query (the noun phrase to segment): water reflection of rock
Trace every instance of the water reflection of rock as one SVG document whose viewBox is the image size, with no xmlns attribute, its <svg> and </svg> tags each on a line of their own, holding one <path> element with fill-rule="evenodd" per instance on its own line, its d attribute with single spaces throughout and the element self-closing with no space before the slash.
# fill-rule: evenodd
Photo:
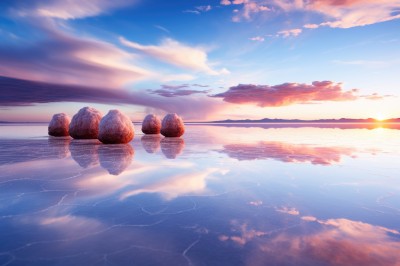
<svg viewBox="0 0 400 266">
<path fill-rule="evenodd" d="M 53 151 L 56 158 L 61 159 L 67 157 L 69 154 L 69 145 L 71 141 L 71 139 L 68 135 L 68 137 L 49 137 L 48 140 L 49 149 Z"/>
<path fill-rule="evenodd" d="M 131 163 L 134 155 L 134 150 L 130 144 L 117 144 L 113 145 L 101 145 L 98 150 L 99 157 L 100 161 L 100 165 L 105 169 L 112 175 L 118 175 L 122 173 Z"/>
<path fill-rule="evenodd" d="M 97 140 L 86 139 L 82 140 L 73 139 L 70 143 L 69 148 L 71 153 L 71 157 L 82 167 L 84 168 L 88 168 L 90 166 L 95 166 L 99 164 L 99 157 L 98 150 L 101 143 Z"/>
<path fill-rule="evenodd" d="M 160 148 L 160 143 L 162 138 L 161 135 L 157 134 L 150 134 L 146 135 L 143 135 L 141 138 L 141 142 L 143 147 L 146 151 L 148 153 L 153 153 L 157 152 Z"/>
<path fill-rule="evenodd" d="M 165 138 L 161 140 L 161 149 L 166 158 L 170 159 L 174 159 L 179 155 L 181 154 L 184 148 L 185 144 L 184 139 L 180 138 Z"/>
<path fill-rule="evenodd" d="M 229 157 L 241 160 L 269 159 L 273 159 L 285 162 L 307 162 L 318 165 L 329 165 L 340 162 L 341 156 L 345 155 L 352 156 L 355 151 L 353 148 L 345 147 L 317 147 L 301 144 L 294 144 L 279 142 L 257 142 L 259 143 L 243 144 L 233 144 L 225 145 L 223 150 L 221 152 L 226 153 Z"/>
</svg>

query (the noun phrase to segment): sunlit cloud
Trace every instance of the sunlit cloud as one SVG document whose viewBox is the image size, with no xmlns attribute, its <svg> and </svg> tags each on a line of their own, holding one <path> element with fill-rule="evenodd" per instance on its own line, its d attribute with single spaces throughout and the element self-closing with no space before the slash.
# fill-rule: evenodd
<svg viewBox="0 0 400 266">
<path fill-rule="evenodd" d="M 0 59 L 2 63 L 0 66 L 0 75 L 18 78 L 48 82 L 52 82 L 70 84 L 91 84 L 92 86 L 111 87 L 120 87 L 125 84 L 143 79 L 153 75 L 151 71 L 145 69 L 138 66 L 134 56 L 106 42 L 91 39 L 79 38 L 67 34 L 55 29 L 41 29 L 46 37 L 41 41 L 23 46 L 0 45 Z"/>
<path fill-rule="evenodd" d="M 197 47 L 191 47 L 187 45 L 178 42 L 172 39 L 164 39 L 160 45 L 143 45 L 133 42 L 129 41 L 122 37 L 120 37 L 121 43 L 126 46 L 148 55 L 159 60 L 182 68 L 206 73 L 207 74 L 214 75 L 225 74 L 224 71 L 217 71 L 211 68 L 208 63 L 207 54 L 204 49 Z"/>
<path fill-rule="evenodd" d="M 359 99 L 356 94 L 359 90 L 353 89 L 349 91 L 343 91 L 341 83 L 335 83 L 331 81 L 315 81 L 311 84 L 291 83 L 286 83 L 272 86 L 266 85 L 240 84 L 238 86 L 230 87 L 228 91 L 218 94 L 210 96 L 213 97 L 220 97 L 227 102 L 241 104 L 254 104 L 261 107 L 272 106 L 284 106 L 301 103 L 306 103 L 326 101 L 346 101 Z"/>
</svg>

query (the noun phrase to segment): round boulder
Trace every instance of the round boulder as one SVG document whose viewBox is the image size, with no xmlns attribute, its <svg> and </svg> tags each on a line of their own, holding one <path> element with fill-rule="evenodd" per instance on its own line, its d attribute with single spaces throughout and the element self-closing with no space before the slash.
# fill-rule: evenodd
<svg viewBox="0 0 400 266">
<path fill-rule="evenodd" d="M 160 133 L 161 125 L 161 121 L 157 116 L 153 114 L 150 114 L 146 116 L 142 123 L 142 132 L 145 134 L 158 134 Z"/>
<path fill-rule="evenodd" d="M 134 135 L 134 129 L 133 124 L 129 117 L 124 114 L 118 110 L 110 110 L 107 115 L 106 115 L 101 119 L 99 127 L 99 134 L 98 138 L 102 143 L 107 144 L 117 144 L 128 143 L 133 139 Z"/>
<path fill-rule="evenodd" d="M 69 132 L 70 118 L 64 113 L 57 113 L 59 114 L 54 114 L 49 124 L 48 129 L 48 134 L 51 136 L 60 137 L 69 136 Z"/>
<path fill-rule="evenodd" d="M 161 134 L 165 136 L 166 137 L 179 137 L 183 135 L 185 130 L 183 121 L 177 114 L 173 113 L 174 114 L 168 114 L 163 118 L 161 128 Z"/>
<path fill-rule="evenodd" d="M 102 115 L 97 109 L 89 107 L 84 107 L 78 111 L 78 113 L 73 116 L 71 123 L 69 127 L 69 135 L 75 139 L 97 139 L 99 131 L 99 125 Z"/>
</svg>

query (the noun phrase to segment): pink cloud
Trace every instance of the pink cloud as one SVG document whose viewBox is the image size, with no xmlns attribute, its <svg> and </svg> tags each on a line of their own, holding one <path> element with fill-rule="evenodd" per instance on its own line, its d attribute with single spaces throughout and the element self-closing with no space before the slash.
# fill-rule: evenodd
<svg viewBox="0 0 400 266">
<path fill-rule="evenodd" d="M 342 156 L 352 156 L 355 151 L 354 149 L 346 147 L 315 147 L 308 145 L 301 145 L 279 142 L 260 142 L 252 144 L 231 144 L 225 145 L 223 150 L 220 152 L 225 153 L 230 157 L 240 160 L 272 159 L 284 162 L 295 163 L 311 163 L 317 165 L 329 165 L 340 162 Z"/>
<path fill-rule="evenodd" d="M 281 36 L 285 38 L 290 37 L 295 37 L 299 35 L 302 31 L 302 29 L 289 29 L 291 30 L 287 30 L 279 31 L 277 34 L 277 36 Z"/>
<path fill-rule="evenodd" d="M 266 85 L 240 84 L 238 86 L 230 87 L 228 91 L 211 96 L 223 98 L 224 101 L 232 103 L 243 104 L 255 104 L 261 107 L 272 106 L 285 106 L 300 103 L 307 103 L 323 101 L 346 101 L 359 99 L 356 95 L 357 90 L 343 91 L 341 83 L 334 83 L 331 81 L 315 81 L 311 84 L 287 83 L 272 86 Z"/>
<path fill-rule="evenodd" d="M 136 59 L 133 55 L 126 52 L 109 43 L 97 40 L 85 38 L 78 38 L 62 32 L 54 28 L 49 27 L 39 29 L 43 35 L 43 39 L 37 43 L 27 43 L 24 47 L 0 45 L 0 75 L 24 79 L 69 84 L 90 84 L 93 86 L 110 87 L 117 88 L 128 83 L 140 80 L 153 75 L 151 71 L 142 68 L 136 64 Z"/>
<path fill-rule="evenodd" d="M 308 10 L 315 11 L 326 15 L 327 21 L 319 24 L 319 26 L 327 26 L 337 28 L 348 28 L 368 25 L 400 18 L 400 14 L 397 13 L 400 7 L 400 2 L 397 0 L 384 0 L 380 1 L 368 0 L 313 0 L 308 2 L 304 7 Z"/>
<path fill-rule="evenodd" d="M 243 5 L 242 9 L 239 11 L 234 13 L 236 14 L 232 19 L 233 22 L 238 22 L 242 20 L 243 19 L 247 20 L 251 20 L 253 14 L 254 14 L 266 11 L 270 11 L 272 10 L 268 7 L 256 1 L 244 0 L 234 0 L 231 4 L 238 5 Z"/>
</svg>

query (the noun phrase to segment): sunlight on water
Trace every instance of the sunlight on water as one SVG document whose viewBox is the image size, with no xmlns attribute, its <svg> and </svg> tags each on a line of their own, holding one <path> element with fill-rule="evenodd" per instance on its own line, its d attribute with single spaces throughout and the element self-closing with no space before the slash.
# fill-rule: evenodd
<svg viewBox="0 0 400 266">
<path fill-rule="evenodd" d="M 164 138 L 160 136 L 143 136 L 136 125 L 136 137 L 130 144 L 104 145 L 96 140 L 76 140 L 47 137 L 47 125 L 9 125 L 0 127 L 0 265 L 92 265 L 97 264 L 142 265 L 146 264 L 169 265 L 396 265 L 400 260 L 400 184 L 398 163 L 400 158 L 400 130 L 387 128 L 370 129 L 363 127 L 340 128 L 247 126 L 243 125 L 189 125 L 183 138 Z"/>
</svg>

